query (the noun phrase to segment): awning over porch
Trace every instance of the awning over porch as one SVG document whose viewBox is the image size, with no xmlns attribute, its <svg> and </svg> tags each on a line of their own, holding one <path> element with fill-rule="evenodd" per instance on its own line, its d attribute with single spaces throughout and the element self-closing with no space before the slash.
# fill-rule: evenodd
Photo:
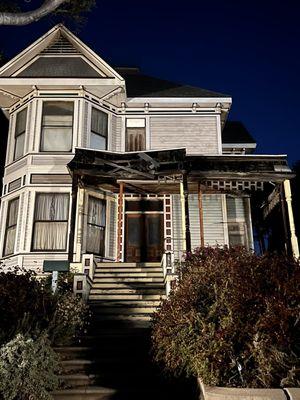
<svg viewBox="0 0 300 400">
<path fill-rule="evenodd" d="M 121 182 L 125 183 L 128 191 L 161 194 L 179 193 L 179 184 L 182 180 L 183 174 L 187 177 L 190 193 L 197 192 L 199 182 L 207 190 L 242 190 L 261 189 L 264 182 L 282 183 L 285 179 L 290 179 L 293 175 L 288 165 L 286 155 L 187 155 L 184 148 L 161 150 L 155 150 L 123 153 L 119 152 L 100 151 L 82 148 L 77 148 L 73 159 L 68 165 L 71 175 L 76 176 L 86 185 L 99 186 L 104 189 L 114 192 L 119 192 L 119 186 Z"/>
</svg>

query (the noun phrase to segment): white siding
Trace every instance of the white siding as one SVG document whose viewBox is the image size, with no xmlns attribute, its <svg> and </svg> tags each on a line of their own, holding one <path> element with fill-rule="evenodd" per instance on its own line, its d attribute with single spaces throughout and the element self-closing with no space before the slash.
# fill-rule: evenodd
<svg viewBox="0 0 300 400">
<path fill-rule="evenodd" d="M 111 137 L 111 150 L 114 151 L 120 151 L 121 149 L 121 130 L 122 122 L 121 118 L 117 117 L 114 115 L 112 115 Z"/>
<path fill-rule="evenodd" d="M 216 194 L 203 194 L 203 209 L 204 231 L 204 241 L 205 245 L 215 246 L 216 245 L 224 245 L 226 241 L 225 242 L 224 225 L 225 223 L 223 215 L 222 195 Z"/>
<path fill-rule="evenodd" d="M 176 194 L 172 196 L 172 208 L 173 230 L 173 248 L 175 255 L 175 257 L 178 257 L 179 252 L 182 248 L 182 244 L 183 244 L 182 240 L 183 236 L 182 231 L 182 219 L 181 204 L 180 195 Z"/>
<path fill-rule="evenodd" d="M 192 250 L 201 245 L 200 240 L 200 223 L 199 210 L 198 195 L 196 194 L 191 194 L 193 195 L 189 195 L 189 210 L 190 226 L 191 240 L 191 244 Z"/>
<path fill-rule="evenodd" d="M 195 116 L 171 117 L 150 117 L 150 143 L 151 149 L 162 149 L 178 147 L 183 147 L 187 149 L 187 153 L 192 154 L 218 154 L 218 141 L 217 118 L 214 116 Z"/>
</svg>

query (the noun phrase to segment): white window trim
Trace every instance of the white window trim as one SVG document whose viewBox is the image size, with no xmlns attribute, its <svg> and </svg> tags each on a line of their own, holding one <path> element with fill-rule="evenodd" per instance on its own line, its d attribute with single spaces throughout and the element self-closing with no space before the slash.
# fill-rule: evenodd
<svg viewBox="0 0 300 400">
<path fill-rule="evenodd" d="M 88 114 L 88 128 L 87 143 L 87 147 L 90 148 L 91 144 L 91 136 L 92 132 L 91 128 L 92 122 L 92 108 L 94 108 L 106 114 L 107 116 L 107 128 L 106 147 L 105 151 L 110 151 L 111 149 L 111 117 L 112 117 L 110 112 L 106 109 L 100 106 L 95 105 L 94 102 L 92 105 L 89 101 Z"/>
</svg>

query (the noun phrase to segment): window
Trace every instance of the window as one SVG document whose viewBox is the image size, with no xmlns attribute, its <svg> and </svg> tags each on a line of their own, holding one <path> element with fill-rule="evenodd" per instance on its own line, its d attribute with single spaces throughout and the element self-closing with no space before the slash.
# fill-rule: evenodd
<svg viewBox="0 0 300 400">
<path fill-rule="evenodd" d="M 15 141 L 14 152 L 14 156 L 13 160 L 16 160 L 23 156 L 24 154 L 25 135 L 26 129 L 27 111 L 27 107 L 21 111 L 17 113 L 15 132 Z"/>
<path fill-rule="evenodd" d="M 97 255 L 104 256 L 105 254 L 105 236 L 106 214 L 106 204 L 104 200 L 89 196 L 89 200 L 88 209 L 87 232 L 87 240 L 86 251 Z"/>
<path fill-rule="evenodd" d="M 227 196 L 227 212 L 228 228 L 229 246 L 242 246 L 249 247 L 248 232 L 247 226 L 248 220 L 246 210 L 245 203 L 248 199 L 241 197 L 231 197 Z"/>
<path fill-rule="evenodd" d="M 142 151 L 146 149 L 146 130 L 145 119 L 141 118 L 139 119 L 135 119 L 131 118 L 133 119 L 127 119 L 126 122 L 126 146 L 125 151 Z"/>
<path fill-rule="evenodd" d="M 48 151 L 69 152 L 72 150 L 72 141 L 73 119 L 73 102 L 44 102 L 43 108 L 41 140 L 41 151 L 50 152 Z"/>
<path fill-rule="evenodd" d="M 61 251 L 66 250 L 67 246 L 68 213 L 69 211 L 69 194 L 49 193 L 38 193 L 36 198 L 35 209 L 32 249 L 38 251 L 46 250 L 49 251 Z"/>
<path fill-rule="evenodd" d="M 19 202 L 19 198 L 17 198 L 10 201 L 9 200 L 8 207 L 5 237 L 4 252 L 4 256 L 10 255 L 14 253 L 15 240 L 18 215 Z"/>
<path fill-rule="evenodd" d="M 102 150 L 106 150 L 107 148 L 107 143 L 108 121 L 108 115 L 105 113 L 93 107 L 92 110 L 91 124 L 91 128 L 90 147 L 94 149 Z"/>
</svg>

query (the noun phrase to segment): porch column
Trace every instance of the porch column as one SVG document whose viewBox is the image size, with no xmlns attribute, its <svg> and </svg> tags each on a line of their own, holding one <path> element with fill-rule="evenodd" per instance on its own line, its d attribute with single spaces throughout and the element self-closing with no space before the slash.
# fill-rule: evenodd
<svg viewBox="0 0 300 400">
<path fill-rule="evenodd" d="M 292 205 L 292 196 L 291 192 L 290 181 L 289 180 L 285 180 L 283 184 L 286 203 L 287 205 L 288 217 L 290 232 L 291 247 L 293 255 L 295 258 L 299 258 L 299 251 L 298 240 L 296 234 Z"/>
<path fill-rule="evenodd" d="M 74 242 L 75 236 L 76 216 L 77 205 L 78 185 L 78 175 L 74 173 L 72 179 L 72 188 L 71 199 L 72 203 L 71 208 L 71 217 L 70 226 L 69 243 L 68 260 L 69 262 L 73 262 L 74 254 Z"/>
<path fill-rule="evenodd" d="M 124 184 L 122 181 L 119 186 L 118 208 L 118 220 L 117 241 L 117 261 L 122 261 L 123 247 L 122 249 L 123 243 L 123 234 L 122 236 L 123 228 L 123 208 L 124 188 Z"/>
<path fill-rule="evenodd" d="M 181 202 L 182 220 L 183 240 L 184 238 L 183 245 L 183 249 L 181 250 L 186 250 L 187 252 L 191 252 L 191 240 L 190 227 L 189 210 L 188 191 L 188 187 L 187 174 L 183 172 L 183 178 L 181 183 L 180 181 L 180 192 Z"/>
</svg>

